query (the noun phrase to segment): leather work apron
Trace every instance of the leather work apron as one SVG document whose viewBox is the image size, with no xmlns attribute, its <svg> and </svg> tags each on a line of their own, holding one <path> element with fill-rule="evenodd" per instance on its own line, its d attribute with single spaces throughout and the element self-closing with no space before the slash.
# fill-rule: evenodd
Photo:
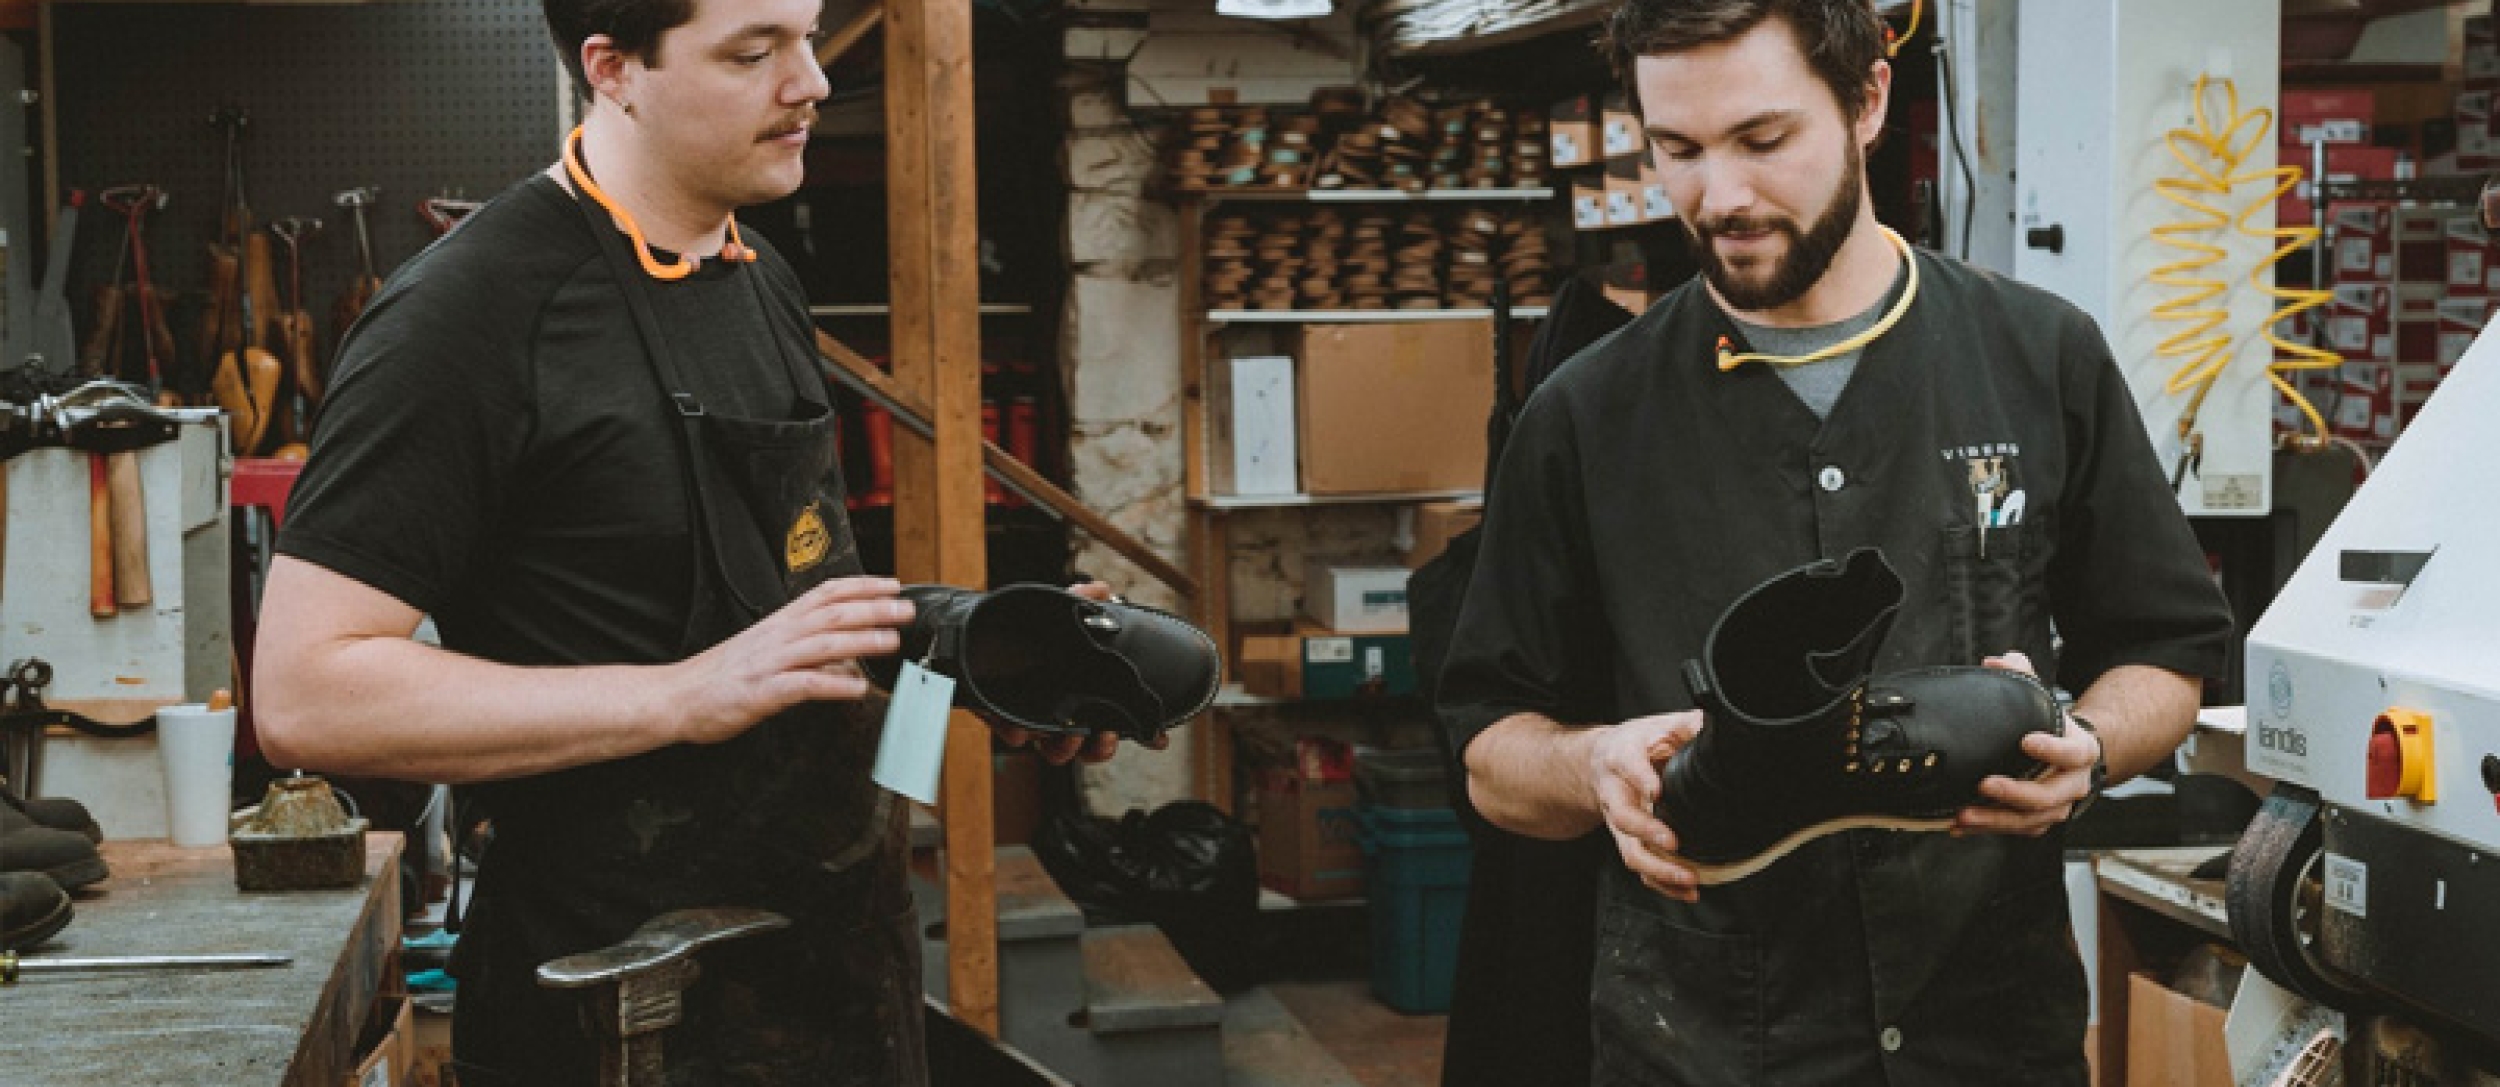
<svg viewBox="0 0 2500 1087">
<path fill-rule="evenodd" d="M 678 745 L 625 760 L 550 775 L 543 786 L 557 801 L 495 814 L 496 836 L 480 877 L 488 883 L 459 942 L 456 1040 L 463 1083 L 593 1084 L 599 1044 L 581 1026 L 582 993 L 538 989 L 533 971 L 547 959 L 612 944 L 658 913 L 696 906 L 754 906 L 788 915 L 794 927 L 706 947 L 680 1023 L 662 1033 L 671 1084 L 923 1085 L 927 1078 L 917 922 L 904 879 L 907 824 L 899 800 L 869 779 L 879 732 L 872 706 L 849 702 L 802 704 L 718 745 Z M 682 439 L 695 571 L 680 653 L 689 657 L 737 633 L 822 581 L 861 571 L 839 480 L 834 412 L 812 361 L 780 352 L 799 394 L 793 420 L 746 419 L 709 412 L 681 378 L 680 355 L 660 325 L 650 282 L 602 208 L 576 199 L 614 272 Z M 733 270 L 753 287 L 767 317 L 773 308 L 753 264 Z"/>
</svg>

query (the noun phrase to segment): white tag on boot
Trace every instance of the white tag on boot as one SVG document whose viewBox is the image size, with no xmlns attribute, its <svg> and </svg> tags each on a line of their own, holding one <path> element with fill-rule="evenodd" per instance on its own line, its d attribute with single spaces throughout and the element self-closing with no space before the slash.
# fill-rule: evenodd
<svg viewBox="0 0 2500 1087">
<path fill-rule="evenodd" d="M 884 788 L 924 804 L 935 805 L 939 787 L 955 679 L 927 671 L 916 663 L 906 662 L 895 682 L 871 778 Z"/>
</svg>

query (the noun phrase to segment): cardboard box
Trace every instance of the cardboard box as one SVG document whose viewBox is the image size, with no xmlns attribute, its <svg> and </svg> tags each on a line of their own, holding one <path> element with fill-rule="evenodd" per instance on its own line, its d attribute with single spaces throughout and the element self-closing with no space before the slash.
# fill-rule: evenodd
<svg viewBox="0 0 2500 1087">
<path fill-rule="evenodd" d="M 2403 363 L 2394 367 L 2395 433 L 2399 435 L 2410 425 L 2416 413 L 2434 394 L 2445 372 L 2445 368 L 2435 363 Z"/>
<path fill-rule="evenodd" d="M 2394 271 L 2394 222 L 2390 207 L 2380 202 L 2343 202 L 2330 206 L 2329 217 L 2336 232 L 2333 277 L 2337 284 L 2368 282 L 2383 283 L 2392 280 Z"/>
<path fill-rule="evenodd" d="M 1602 178 L 1579 177 L 1571 180 L 1571 192 L 1573 223 L 1575 229 L 1584 230 L 1603 229 L 1607 224 L 1606 190 Z"/>
<path fill-rule="evenodd" d="M 1643 220 L 1647 222 L 1660 222 L 1676 218 L 1676 213 L 1655 164 L 1655 157 L 1654 153 L 1642 155 L 1639 160 L 1639 179 Z"/>
<path fill-rule="evenodd" d="M 2491 245 L 2476 219 L 2470 216 L 2453 216 L 2444 223 L 2444 294 L 2452 298 L 2482 298 L 2491 292 L 2489 278 Z"/>
<path fill-rule="evenodd" d="M 1276 624 L 1274 629 L 1245 630 L 1231 664 L 1233 678 L 1247 694 L 1269 698 L 1298 699 L 1302 696 L 1301 677 L 1301 638 L 1286 624 Z"/>
<path fill-rule="evenodd" d="M 2443 300 L 2438 304 L 2439 322 L 2439 338 L 2435 360 L 2443 373 L 2454 366 L 2481 332 L 2489 318 L 2491 299 L 2461 296 Z"/>
<path fill-rule="evenodd" d="M 1301 645 L 1301 697 L 1308 699 L 1335 699 L 1406 695 L 1417 691 L 1411 637 L 1405 632 L 1354 633 L 1332 630 L 1304 620 L 1295 626 Z"/>
<path fill-rule="evenodd" d="M 359 1039 L 359 1062 L 343 1082 L 346 1087 L 405 1087 L 413 1083 L 413 1025 L 411 1005 L 404 995 L 386 995 L 376 999 Z"/>
<path fill-rule="evenodd" d="M 451 1015 L 447 1012 L 432 1012 L 419 1008 L 413 1016 L 410 1050 L 411 1062 L 409 1081 L 417 1087 L 443 1087 L 446 1080 L 445 1070 L 451 1062 Z"/>
<path fill-rule="evenodd" d="M 1331 630 L 1303 618 L 1287 628 L 1284 624 L 1263 624 L 1244 632 L 1231 663 L 1232 675 L 1246 694 L 1282 699 L 1341 699 L 1412 694 L 1417 689 L 1411 638 L 1404 632 L 1358 634 Z"/>
<path fill-rule="evenodd" d="M 1299 483 L 1294 362 L 1290 356 L 1246 356 L 1220 362 L 1223 372 L 1208 384 L 1208 412 L 1214 454 L 1208 458 L 1209 486 L 1212 493 L 1238 495 L 1287 495 L 1296 493 Z"/>
<path fill-rule="evenodd" d="M 1259 794 L 1258 860 L 1261 884 L 1282 894 L 1305 901 L 1347 897 L 1361 893 L 1363 864 L 1356 816 L 1357 788 L 1353 781 L 1313 782 L 1284 771 L 1263 778 Z"/>
<path fill-rule="evenodd" d="M 2395 384 L 2395 367 L 2391 362 L 2346 362 L 2342 370 L 2342 388 L 2329 424 L 2336 434 L 2361 442 L 2383 444 L 2394 441 L 2398 419 Z"/>
<path fill-rule="evenodd" d="M 1633 114 L 1628 102 L 1621 93 L 1607 97 L 1601 116 L 1601 134 L 1600 157 L 1608 159 L 1640 153 L 1646 144 L 1639 118 Z"/>
<path fill-rule="evenodd" d="M 1639 156 L 1618 156 L 1605 160 L 1604 179 L 1608 226 L 1637 225 L 1644 222 L 1642 185 Z"/>
<path fill-rule="evenodd" d="M 1302 611 L 1325 627 L 1348 633 L 1400 632 L 1408 628 L 1406 581 L 1410 571 L 1404 566 L 1342 563 L 1314 563 L 1307 566 Z"/>
<path fill-rule="evenodd" d="M 2131 1087 L 2234 1087 L 2224 1035 L 2227 1012 L 2172 990 L 2138 972 L 2129 976 L 2126 1082 Z"/>
<path fill-rule="evenodd" d="M 2394 279 L 2404 284 L 2430 286 L 2441 284 L 2448 273 L 2449 242 L 2447 236 L 2449 224 L 2460 217 L 2459 211 L 2443 209 L 2398 208 L 2393 212 L 2391 223 Z M 2431 307 L 2440 291 L 2434 290 L 2424 295 L 2414 315 L 2427 318 L 2432 315 Z M 2400 297 L 2400 316 L 2405 312 Z"/>
<path fill-rule="evenodd" d="M 2500 49 L 2488 41 L 2476 41 L 2469 38 L 2464 49 L 2462 58 L 2462 75 L 2467 82 L 2486 84 L 2500 80 Z"/>
<path fill-rule="evenodd" d="M 1550 107 L 1548 129 L 1551 166 L 1570 167 L 1585 165 L 1598 161 L 1601 139 L 1596 104 L 1592 96 L 1582 95 L 1561 100 Z"/>
<path fill-rule="evenodd" d="M 1409 569 L 1419 568 L 1444 552 L 1451 540 L 1479 524 L 1484 512 L 1481 502 L 1440 501 L 1424 503 L 1413 508 L 1412 543 L 1406 553 L 1406 563 Z"/>
<path fill-rule="evenodd" d="M 2328 346 L 2349 360 L 2394 361 L 2393 341 L 2395 306 L 2393 288 L 2386 284 L 2369 282 L 2339 283 L 2334 286 L 2327 322 Z"/>
<path fill-rule="evenodd" d="M 1486 456 L 1486 426 L 1493 395 L 1493 335 L 1489 318 L 1425 322 L 1303 326 L 1297 358 L 1298 434 L 1304 491 L 1314 495 L 1466 490 L 1482 486 Z"/>
</svg>

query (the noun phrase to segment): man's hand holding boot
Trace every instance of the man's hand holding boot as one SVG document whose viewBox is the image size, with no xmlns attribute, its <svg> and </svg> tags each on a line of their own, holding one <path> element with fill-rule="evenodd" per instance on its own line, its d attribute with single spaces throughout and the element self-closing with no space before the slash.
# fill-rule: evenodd
<svg viewBox="0 0 2500 1087">
<path fill-rule="evenodd" d="M 1648 886 L 1662 895 L 1688 902 L 1698 900 L 1697 876 L 1678 856 L 1675 832 L 1656 815 L 1661 767 L 1703 728 L 1703 714 L 1696 710 L 1631 719 L 1593 732 L 1587 749 L 1590 787 L 1602 817 L 1626 866 Z"/>
<path fill-rule="evenodd" d="M 2047 766 L 2049 771 L 2036 779 L 2024 780 L 1994 775 L 1981 782 L 1980 791 L 1992 804 L 1967 806 L 1956 815 L 1953 834 L 1987 833 L 2036 837 L 2065 822 L 2092 791 L 2091 770 L 2104 756 L 2099 739 L 2093 734 L 2070 726 L 2063 736 L 2034 731 L 2022 739 L 2022 751 Z M 1985 666 L 2035 674 L 2026 654 L 2011 652 L 1984 660 Z"/>
</svg>

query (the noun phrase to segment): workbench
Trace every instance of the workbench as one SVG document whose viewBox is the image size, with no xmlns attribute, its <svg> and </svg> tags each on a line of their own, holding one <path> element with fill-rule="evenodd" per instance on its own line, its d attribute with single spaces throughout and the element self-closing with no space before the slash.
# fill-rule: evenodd
<svg viewBox="0 0 2500 1087">
<path fill-rule="evenodd" d="M 379 994 L 398 991 L 400 834 L 374 832 L 366 840 L 366 878 L 359 887 L 334 890 L 240 893 L 228 847 L 176 848 L 161 840 L 108 841 L 101 847 L 113 875 L 75 903 L 76 918 L 59 936 L 25 955 L 29 963 L 48 957 L 272 952 L 293 956 L 291 966 L 243 970 L 28 974 L 14 987 L 0 988 L 0 1082 L 51 1087 L 126 1087 L 131 1084 L 340 1085 L 357 1066 L 356 1043 Z"/>
</svg>

